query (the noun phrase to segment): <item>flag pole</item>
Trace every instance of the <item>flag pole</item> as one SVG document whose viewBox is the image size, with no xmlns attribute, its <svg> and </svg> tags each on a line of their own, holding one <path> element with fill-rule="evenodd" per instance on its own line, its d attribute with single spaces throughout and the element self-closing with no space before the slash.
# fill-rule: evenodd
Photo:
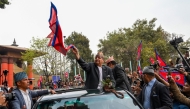
<svg viewBox="0 0 190 109">
<path fill-rule="evenodd" d="M 63 79 L 62 76 L 62 67 L 61 65 L 60 69 L 61 81 Z M 62 60 L 61 56 L 61 52 L 60 54 L 60 63 L 62 63 L 62 61 L 61 58 Z"/>
<path fill-rule="evenodd" d="M 132 71 L 132 65 L 131 60 L 129 61 L 130 67 L 131 73 Z"/>
<path fill-rule="evenodd" d="M 86 74 L 84 70 L 84 82 L 86 79 Z"/>
</svg>

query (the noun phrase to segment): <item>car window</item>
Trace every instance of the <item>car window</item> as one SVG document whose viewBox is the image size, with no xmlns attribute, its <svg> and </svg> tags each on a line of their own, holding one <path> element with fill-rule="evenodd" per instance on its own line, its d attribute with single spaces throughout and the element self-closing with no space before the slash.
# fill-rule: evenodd
<svg viewBox="0 0 190 109">
<path fill-rule="evenodd" d="M 90 96 L 77 98 L 63 99 L 49 101 L 45 101 L 40 103 L 37 105 L 37 109 L 141 109 L 136 105 L 134 103 L 134 102 L 128 94 L 124 94 L 124 98 L 122 99 L 118 98 L 113 94 L 104 94 L 106 95 Z"/>
</svg>

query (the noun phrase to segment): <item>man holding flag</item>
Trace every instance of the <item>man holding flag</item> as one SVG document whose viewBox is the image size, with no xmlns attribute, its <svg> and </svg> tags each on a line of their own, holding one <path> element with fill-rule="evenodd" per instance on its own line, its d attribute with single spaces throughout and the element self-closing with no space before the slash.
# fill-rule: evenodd
<svg viewBox="0 0 190 109">
<path fill-rule="evenodd" d="M 88 63 L 86 62 L 80 57 L 78 49 L 75 47 L 74 46 L 72 50 L 75 56 L 77 61 L 82 68 L 86 73 L 86 77 L 85 86 L 86 89 L 98 89 L 102 90 L 103 87 L 102 80 L 104 80 L 109 76 L 112 83 L 112 86 L 110 87 L 115 87 L 115 81 L 113 75 L 113 74 L 110 68 L 104 65 L 103 66 L 104 60 L 104 56 L 102 52 L 98 52 L 95 57 L 95 62 L 90 62 Z"/>
</svg>

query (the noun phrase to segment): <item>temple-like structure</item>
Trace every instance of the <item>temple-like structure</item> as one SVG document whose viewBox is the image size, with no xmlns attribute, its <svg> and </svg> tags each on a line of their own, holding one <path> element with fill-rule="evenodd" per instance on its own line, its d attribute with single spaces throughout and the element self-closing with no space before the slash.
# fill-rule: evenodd
<svg viewBox="0 0 190 109">
<path fill-rule="evenodd" d="M 27 72 L 28 76 L 28 78 L 33 78 L 32 65 L 25 65 L 25 64 L 21 59 L 21 54 L 22 56 L 21 52 L 24 52 L 28 49 L 23 47 L 18 47 L 18 45 L 16 43 L 15 38 L 12 45 L 0 45 L 0 65 L 1 63 L 0 68 L 0 84 L 3 85 L 1 84 L 6 84 L 6 80 L 7 82 L 8 87 L 12 87 L 14 84 L 14 77 L 13 79 L 14 73 L 15 73 L 23 71 L 26 66 L 28 68 Z M 5 74 L 5 70 L 7 70 L 8 71 L 7 76 Z M 30 89 L 33 89 L 33 85 L 30 85 Z"/>
</svg>

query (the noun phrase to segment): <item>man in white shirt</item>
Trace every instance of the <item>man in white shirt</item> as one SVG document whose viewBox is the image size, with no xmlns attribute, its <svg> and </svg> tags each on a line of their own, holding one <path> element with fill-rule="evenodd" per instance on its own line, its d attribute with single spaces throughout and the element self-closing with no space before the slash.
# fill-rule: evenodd
<svg viewBox="0 0 190 109">
<path fill-rule="evenodd" d="M 112 82 L 112 87 L 115 87 L 115 79 L 114 81 L 112 70 L 108 67 L 104 65 L 103 66 L 104 60 L 104 56 L 102 52 L 98 52 L 95 57 L 95 61 L 93 62 L 86 63 L 88 62 L 86 62 L 80 57 L 78 49 L 75 47 L 73 47 L 73 50 L 72 50 L 75 56 L 77 61 L 82 68 L 86 73 L 86 77 L 85 86 L 86 89 L 102 89 L 102 80 L 104 80 L 109 76 Z"/>
</svg>

